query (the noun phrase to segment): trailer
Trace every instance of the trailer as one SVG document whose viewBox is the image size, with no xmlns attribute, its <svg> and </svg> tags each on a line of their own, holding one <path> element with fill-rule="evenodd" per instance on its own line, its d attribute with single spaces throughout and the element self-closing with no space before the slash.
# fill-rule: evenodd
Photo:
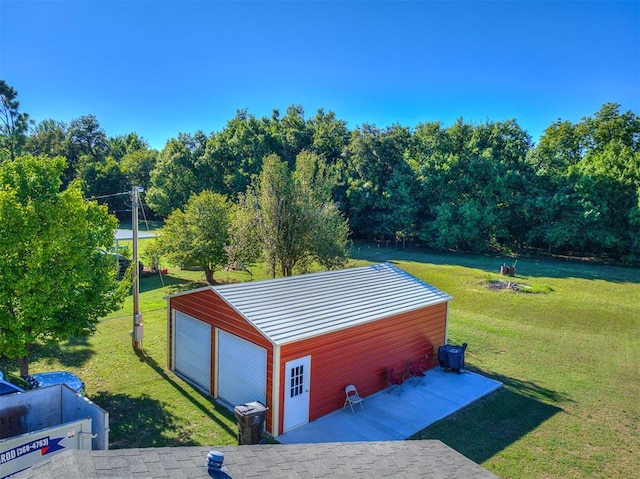
<svg viewBox="0 0 640 479">
<path fill-rule="evenodd" d="M 0 397 L 0 478 L 4 479 L 56 454 L 69 449 L 100 450 L 108 449 L 109 418 L 107 412 L 85 397 L 75 392 L 66 385 L 56 385 Z"/>
</svg>

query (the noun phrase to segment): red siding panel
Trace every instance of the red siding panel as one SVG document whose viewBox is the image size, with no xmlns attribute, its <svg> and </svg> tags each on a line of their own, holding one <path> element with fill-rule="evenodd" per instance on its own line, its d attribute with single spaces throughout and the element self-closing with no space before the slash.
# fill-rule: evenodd
<svg viewBox="0 0 640 479">
<path fill-rule="evenodd" d="M 214 328 L 218 328 L 261 346 L 267 350 L 266 395 L 268 411 L 266 421 L 267 431 L 271 432 L 271 405 L 273 381 L 273 345 L 265 337 L 223 300 L 213 290 L 204 290 L 169 298 L 169 305 L 170 311 L 175 309 L 212 325 L 212 335 L 216 335 Z M 211 385 L 215 384 L 215 374 L 217 369 L 215 364 L 216 356 L 214 336 L 212 337 L 211 372 Z M 173 332 L 169 324 L 169 339 L 173 338 Z M 174 369 L 171 360 L 171 355 L 169 355 L 169 368 Z"/>
<path fill-rule="evenodd" d="M 403 372 L 409 360 L 423 358 L 425 354 L 430 354 L 432 368 L 436 363 L 435 352 L 438 346 L 445 343 L 446 328 L 447 302 L 436 305 L 282 346 L 280 355 L 279 414 L 278 434 L 282 431 L 284 414 L 284 363 L 311 354 L 310 421 L 342 407 L 344 400 L 344 386 L 351 383 L 356 385 L 361 395 L 366 396 L 386 388 L 384 373 L 389 366 Z M 170 298 L 169 303 L 170 310 L 175 309 L 261 346 L 267 349 L 267 405 L 270 409 L 267 415 L 267 432 L 276 433 L 272 430 L 273 346 L 265 337 L 212 290 L 203 290 Z M 215 351 L 212 351 L 212 384 L 215 384 Z M 169 339 L 174 335 L 169 329 Z M 212 339 L 212 349 L 216 345 Z"/>
<path fill-rule="evenodd" d="M 384 373 L 389 366 L 399 371 L 404 371 L 409 360 L 424 358 L 425 354 L 430 354 L 432 368 L 435 364 L 434 351 L 445 342 L 447 305 L 443 303 L 429 307 L 287 345 L 282 346 L 280 366 L 281 377 L 284 378 L 284 365 L 287 361 L 311 354 L 310 421 L 342 407 L 344 400 L 344 387 L 350 383 L 355 384 L 361 395 L 366 396 L 386 388 Z M 281 405 L 279 430 L 282 430 L 282 420 L 284 412 L 284 398 L 281 385 Z"/>
</svg>

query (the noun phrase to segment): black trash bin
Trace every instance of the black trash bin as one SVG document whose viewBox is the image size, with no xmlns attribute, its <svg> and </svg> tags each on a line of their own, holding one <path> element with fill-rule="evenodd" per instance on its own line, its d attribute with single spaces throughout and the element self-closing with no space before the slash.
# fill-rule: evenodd
<svg viewBox="0 0 640 479">
<path fill-rule="evenodd" d="M 465 352 L 468 344 L 464 342 L 462 346 L 456 345 L 448 345 L 440 346 L 438 350 L 438 360 L 441 367 L 448 371 L 450 370 L 455 371 L 459 374 L 464 367 L 465 359 Z"/>
<path fill-rule="evenodd" d="M 262 437 L 266 415 L 268 408 L 259 401 L 255 401 L 235 406 L 234 410 L 238 425 L 238 445 L 244 445 L 259 444 Z"/>
</svg>

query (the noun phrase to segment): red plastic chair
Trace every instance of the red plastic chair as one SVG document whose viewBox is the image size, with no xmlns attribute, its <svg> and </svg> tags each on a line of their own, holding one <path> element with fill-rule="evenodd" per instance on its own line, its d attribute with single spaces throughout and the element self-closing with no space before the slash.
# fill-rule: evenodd
<svg viewBox="0 0 640 479">
<path fill-rule="evenodd" d="M 386 372 L 386 376 L 388 387 L 387 392 L 391 392 L 394 388 L 395 389 L 399 388 L 401 393 L 403 390 L 403 384 L 405 379 L 405 375 L 399 374 L 394 374 L 394 368 L 389 368 Z"/>
<path fill-rule="evenodd" d="M 419 360 L 410 361 L 408 368 L 410 375 L 410 379 L 414 384 L 415 387 L 417 381 L 423 382 L 423 378 L 425 377 L 425 373 L 427 369 L 425 364 L 422 363 L 424 362 Z"/>
</svg>

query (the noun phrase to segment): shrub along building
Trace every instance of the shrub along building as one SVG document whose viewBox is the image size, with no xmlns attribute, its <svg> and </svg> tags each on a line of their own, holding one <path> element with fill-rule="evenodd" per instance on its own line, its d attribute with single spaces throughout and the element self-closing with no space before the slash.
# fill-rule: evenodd
<svg viewBox="0 0 640 479">
<path fill-rule="evenodd" d="M 434 348 L 446 343 L 449 295 L 388 263 L 369 266 L 260 281 L 210 286 L 168 296 L 168 367 L 219 400 L 231 406 L 259 400 L 269 407 L 266 420 L 266 431 L 276 436 L 342 407 L 344 400 L 344 386 L 355 383 L 361 395 L 366 396 L 388 387 L 384 374 L 389 367 L 404 372 L 407 361 L 424 358 L 428 353 L 431 366 L 435 365 Z"/>
</svg>

